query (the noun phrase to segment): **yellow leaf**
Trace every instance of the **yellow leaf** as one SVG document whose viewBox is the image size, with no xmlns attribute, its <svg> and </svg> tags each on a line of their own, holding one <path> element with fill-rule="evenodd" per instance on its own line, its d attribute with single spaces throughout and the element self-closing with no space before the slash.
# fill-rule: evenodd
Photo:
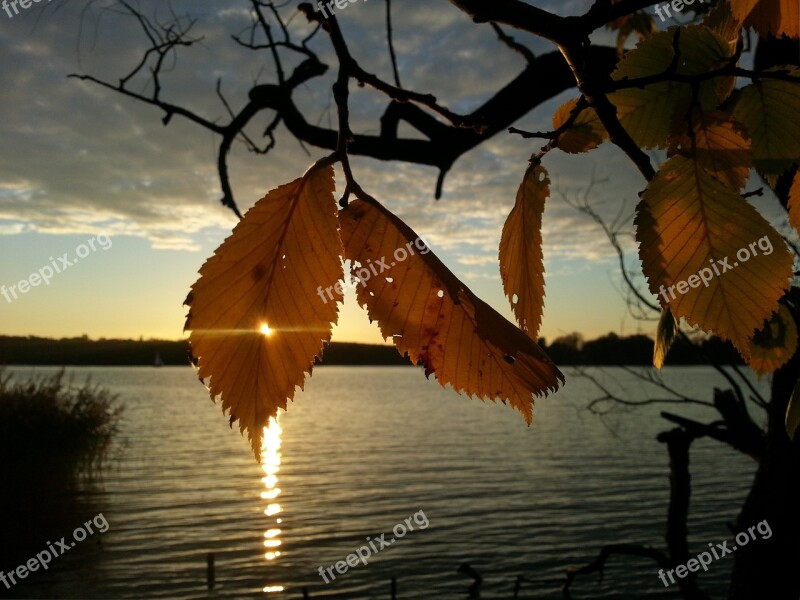
<svg viewBox="0 0 800 600">
<path fill-rule="evenodd" d="M 762 78 L 740 90 L 733 109 L 733 115 L 735 119 L 745 125 L 752 140 L 753 159 L 758 169 L 767 174 L 779 174 L 786 170 L 795 160 L 800 159 L 800 83 L 792 83 L 774 79 Z M 800 67 L 776 67 L 768 71 L 787 71 L 790 75 L 800 78 Z"/>
<path fill-rule="evenodd" d="M 678 155 L 668 160 L 648 186 L 637 209 L 636 225 L 643 270 L 649 281 L 650 290 L 657 295 L 662 306 L 668 306 L 673 314 L 733 342 L 743 357 L 748 358 L 749 340 L 778 307 L 778 302 L 788 288 L 792 275 L 793 259 L 781 237 L 763 217 L 742 197 L 722 184 L 691 159 Z"/>
<path fill-rule="evenodd" d="M 798 346 L 798 330 L 790 312 L 785 306 L 781 306 L 755 335 L 751 343 L 751 359 L 749 364 L 759 377 L 767 373 L 773 372 L 788 362 L 794 355 Z"/>
<path fill-rule="evenodd" d="M 662 369 L 665 359 L 677 335 L 678 329 L 676 321 L 669 308 L 664 307 L 659 320 L 654 348 L 654 354 L 653 363 L 656 368 Z"/>
<path fill-rule="evenodd" d="M 583 108 L 573 122 L 571 127 L 559 135 L 557 141 L 557 147 L 568 153 L 582 153 L 597 147 L 607 138 L 607 133 L 593 108 Z M 553 124 L 554 130 L 558 130 L 567 123 L 578 102 L 578 99 L 572 99 L 560 106 L 553 115 Z"/>
<path fill-rule="evenodd" d="M 346 258 L 352 261 L 359 303 L 367 308 L 370 318 L 378 322 L 383 336 L 392 340 L 401 353 L 407 353 L 415 364 L 425 366 L 426 375 L 434 373 L 441 385 L 450 384 L 456 391 L 509 403 L 523 414 L 529 424 L 532 419 L 532 394 L 543 395 L 556 390 L 564 380 L 563 375 L 535 342 L 476 296 L 433 254 L 407 225 L 385 208 L 364 200 L 355 200 L 339 214 Z M 366 275 L 376 265 L 373 270 L 377 275 Z"/>
<path fill-rule="evenodd" d="M 738 190 L 742 189 L 748 180 L 752 162 L 749 139 L 742 125 L 733 120 L 727 113 L 717 111 L 709 113 L 694 112 L 692 116 L 692 137 L 687 133 L 685 119 L 676 120 L 676 126 L 679 126 L 679 133 L 670 138 L 669 151 L 670 156 L 678 153 L 693 158 L 704 169 L 729 187 Z"/>
<path fill-rule="evenodd" d="M 799 169 L 795 176 L 789 194 L 789 202 L 788 206 L 789 212 L 789 221 L 796 231 L 800 232 L 800 171 Z"/>
<path fill-rule="evenodd" d="M 186 302 L 190 307 L 185 329 L 190 330 L 191 351 L 199 366 L 199 377 L 208 382 L 212 400 L 221 395 L 223 411 L 228 411 L 232 421 L 239 419 L 241 431 L 247 430 L 254 454 L 259 457 L 264 426 L 294 395 L 296 387 L 304 384 L 306 371 L 310 372 L 314 361 L 330 338 L 332 324 L 338 320 L 337 302 L 318 292 L 335 284 L 344 276 L 341 262 L 342 246 L 339 236 L 332 167 L 312 169 L 303 177 L 271 191 L 254 205 L 200 270 L 200 277 L 193 286 Z"/>
<path fill-rule="evenodd" d="M 800 38 L 800 2 L 796 0 L 731 0 L 731 5 L 734 16 L 747 27 L 753 27 L 760 34 L 765 36 L 770 35 L 778 36 L 785 35 L 791 38 Z"/>
<path fill-rule="evenodd" d="M 686 111 L 693 96 L 692 86 L 687 82 L 665 81 L 642 87 L 635 87 L 618 90 L 608 96 L 617 107 L 620 120 L 633 139 L 642 147 L 665 147 L 672 120 L 681 111 Z M 676 73 L 682 75 L 694 75 L 709 72 L 724 66 L 734 51 L 731 44 L 709 29 L 701 26 L 680 27 L 678 47 L 680 52 Z M 627 53 L 612 75 L 615 81 L 659 75 L 667 71 L 673 61 L 675 54 L 673 46 L 677 28 L 672 26 L 667 32 L 659 32 L 639 43 L 635 49 Z M 699 86 L 698 100 L 703 110 L 713 110 L 732 92 L 735 82 L 734 77 L 717 77 L 703 82 Z"/>
<path fill-rule="evenodd" d="M 800 379 L 795 388 L 787 408 L 786 421 L 786 427 L 787 433 L 791 439 L 794 439 L 797 430 L 800 425 Z"/>
<path fill-rule="evenodd" d="M 549 180 L 545 168 L 540 165 L 531 165 L 526 172 L 517 194 L 515 205 L 508 217 L 503 229 L 499 252 L 500 270 L 505 293 L 522 330 L 528 333 L 531 338 L 536 339 L 541 322 L 544 305 L 544 273 L 541 228 L 545 202 L 549 195 Z"/>
</svg>

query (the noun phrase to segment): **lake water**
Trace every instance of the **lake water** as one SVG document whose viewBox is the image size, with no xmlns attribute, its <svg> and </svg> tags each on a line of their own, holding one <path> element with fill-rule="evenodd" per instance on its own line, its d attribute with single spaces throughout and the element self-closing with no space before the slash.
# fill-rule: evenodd
<svg viewBox="0 0 800 600">
<path fill-rule="evenodd" d="M 566 388 L 555 396 L 537 402 L 531 428 L 512 408 L 456 395 L 409 367 L 320 367 L 271 431 L 263 465 L 255 461 L 245 440 L 228 423 L 189 368 L 69 368 L 79 383 L 87 376 L 118 394 L 126 408 L 122 434 L 126 446 L 98 489 L 85 490 L 76 501 L 74 527 L 101 511 L 111 527 L 105 533 L 93 535 L 12 590 L 12 597 L 105 598 L 225 598 L 300 599 L 306 587 L 310 598 L 390 598 L 390 579 L 397 578 L 398 598 L 467 598 L 470 579 L 456 571 L 465 562 L 484 576 L 479 598 L 512 598 L 517 576 L 525 576 L 518 598 L 559 600 L 564 569 L 590 562 L 604 543 L 635 542 L 662 548 L 668 497 L 668 456 L 655 435 L 671 426 L 658 416 L 663 407 L 647 407 L 599 418 L 585 409 L 597 392 L 587 380 L 569 376 Z M 700 440 L 692 449 L 693 494 L 689 527 L 693 552 L 731 537 L 727 526 L 736 516 L 756 467 L 752 461 L 712 442 Z M 574 598 L 641 599 L 678 597 L 661 584 L 654 564 L 642 559 L 614 558 L 600 584 L 595 574 L 579 579 L 572 589 Z M 326 584 L 318 573 L 383 533 L 392 538 L 392 528 L 416 513 L 422 524 L 387 548 Z M 664 379 L 698 398 L 709 400 L 714 386 L 724 387 L 724 380 L 709 368 L 667 368 Z M 644 384 L 618 368 L 592 371 L 637 399 L 645 396 Z M 728 557 L 712 564 L 700 581 L 720 599 L 733 561 Z M 216 587 L 209 592 L 206 585 L 206 556 L 216 555 Z M 672 410 L 709 421 L 714 414 L 706 408 L 674 406 Z M 53 368 L 11 368 L 19 375 L 53 373 Z M 0 535 L 1 544 L 15 543 Z M 0 565 L 7 572 L 17 565 Z"/>
</svg>

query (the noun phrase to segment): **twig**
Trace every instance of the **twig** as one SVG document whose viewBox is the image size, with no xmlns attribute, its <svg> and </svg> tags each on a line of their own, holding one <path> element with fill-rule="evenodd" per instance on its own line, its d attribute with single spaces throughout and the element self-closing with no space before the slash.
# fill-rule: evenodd
<svg viewBox="0 0 800 600">
<path fill-rule="evenodd" d="M 399 75 L 396 57 L 393 42 L 393 33 L 391 11 L 391 0 L 386 0 L 386 17 L 387 39 L 391 62 L 394 76 L 395 84 L 398 88 L 402 88 Z"/>
</svg>

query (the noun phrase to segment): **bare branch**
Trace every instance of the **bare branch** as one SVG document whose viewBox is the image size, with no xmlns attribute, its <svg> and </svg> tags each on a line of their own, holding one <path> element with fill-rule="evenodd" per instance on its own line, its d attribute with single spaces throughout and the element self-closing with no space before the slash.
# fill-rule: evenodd
<svg viewBox="0 0 800 600">
<path fill-rule="evenodd" d="M 387 40 L 394 77 L 395 84 L 398 88 L 402 88 L 399 75 L 396 56 L 393 41 L 393 33 L 391 11 L 391 0 L 386 0 L 386 18 Z"/>
<path fill-rule="evenodd" d="M 567 600 L 572 598 L 570 591 L 574 580 L 581 575 L 598 572 L 602 580 L 605 566 L 609 559 L 615 555 L 640 557 L 650 559 L 663 569 L 668 569 L 672 566 L 669 559 L 661 550 L 636 544 L 611 544 L 601 548 L 599 555 L 594 561 L 582 567 L 569 569 L 566 574 L 562 589 L 564 596 Z"/>
<path fill-rule="evenodd" d="M 527 63 L 532 63 L 535 59 L 534 53 L 526 46 L 518 42 L 511 36 L 505 33 L 497 23 L 492 22 L 490 24 L 502 42 L 512 50 L 518 53 L 525 59 Z"/>
</svg>

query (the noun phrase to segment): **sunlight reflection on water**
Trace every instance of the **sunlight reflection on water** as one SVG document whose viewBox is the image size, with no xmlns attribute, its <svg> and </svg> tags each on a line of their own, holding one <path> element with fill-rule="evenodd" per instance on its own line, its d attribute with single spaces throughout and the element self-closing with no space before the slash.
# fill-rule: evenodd
<svg viewBox="0 0 800 600">
<path fill-rule="evenodd" d="M 266 516 L 271 517 L 281 513 L 282 509 L 277 499 L 281 492 L 280 488 L 276 487 L 278 482 L 277 474 L 280 468 L 281 456 L 280 452 L 282 431 L 277 418 L 270 418 L 269 426 L 264 429 L 264 435 L 262 444 L 261 463 L 265 475 L 261 480 L 267 490 L 261 493 L 262 499 L 271 500 L 264 512 Z M 281 545 L 279 537 L 281 533 L 279 526 L 283 520 L 276 516 L 274 523 L 264 534 L 264 546 L 268 549 L 264 556 L 267 561 L 274 561 L 282 554 L 278 549 Z M 276 585 L 268 585 L 263 588 L 263 592 L 268 593 L 280 592 L 284 590 L 284 586 Z"/>
</svg>

